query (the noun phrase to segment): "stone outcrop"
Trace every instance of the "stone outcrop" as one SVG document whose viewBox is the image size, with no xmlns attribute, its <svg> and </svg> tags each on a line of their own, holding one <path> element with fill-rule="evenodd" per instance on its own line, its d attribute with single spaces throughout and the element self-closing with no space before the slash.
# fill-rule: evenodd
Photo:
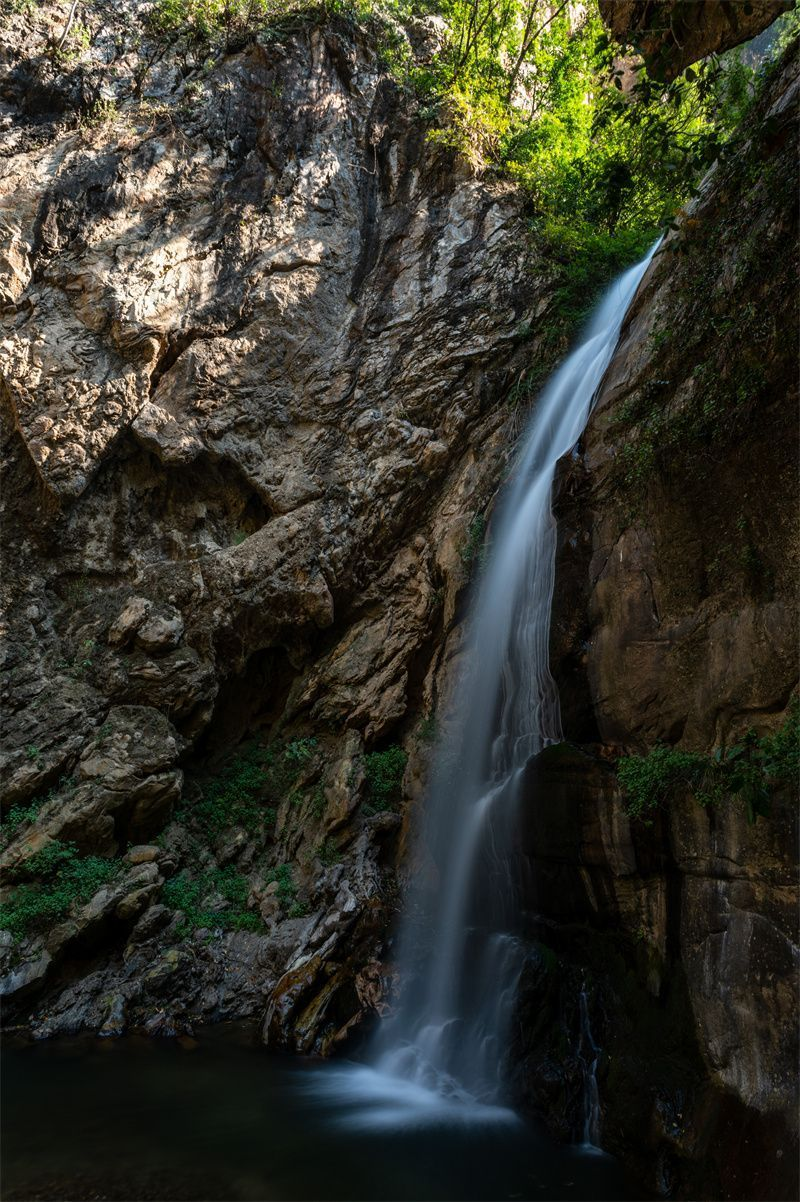
<svg viewBox="0 0 800 1202">
<path fill-rule="evenodd" d="M 600 13 L 611 34 L 622 43 L 633 43 L 643 56 L 652 77 L 668 81 L 674 79 L 684 68 L 713 53 L 719 54 L 756 36 L 791 7 L 791 0 L 754 0 L 750 3 L 698 0 L 599 0 Z"/>
<path fill-rule="evenodd" d="M 537 864 L 539 939 L 559 957 L 559 969 L 542 957 L 531 965 L 524 997 L 522 1096 L 544 1114 L 549 1106 L 561 1133 L 575 1131 L 581 1094 L 580 1065 L 555 1051 L 559 1029 L 575 1047 L 581 981 L 593 997 L 592 1022 L 604 1055 L 599 1074 L 604 1145 L 638 1167 L 652 1190 L 683 1196 L 791 1197 L 796 1189 L 797 828 L 795 786 L 774 793 L 768 813 L 749 821 L 745 801 L 734 796 L 709 809 L 676 791 L 660 811 L 629 819 L 612 765 L 618 754 L 642 754 L 661 743 L 704 755 L 735 744 L 751 729 L 764 736 L 782 727 L 798 685 L 796 475 L 797 422 L 797 201 L 795 185 L 798 67 L 796 52 L 773 78 L 751 125 L 730 157 L 715 167 L 642 281 L 580 449 L 563 467 L 559 494 L 560 546 L 552 631 L 552 661 L 561 692 L 565 736 L 582 748 L 547 753 L 532 780 L 530 852 Z"/>
<path fill-rule="evenodd" d="M 15 809 L 4 862 L 16 871 L 55 840 L 107 858 L 163 835 L 164 879 L 205 876 L 204 914 L 228 905 L 207 876 L 216 864 L 247 881 L 250 931 L 221 931 L 195 946 L 155 895 L 147 912 L 107 925 L 81 981 L 63 985 L 53 956 L 10 1019 L 28 1016 L 42 1033 L 105 1025 L 102 998 L 114 994 L 116 1025 L 180 1024 L 261 1012 L 278 982 L 307 955 L 323 964 L 327 1003 L 316 1006 L 317 1027 L 344 1029 L 364 1007 L 351 983 L 374 960 L 393 905 L 391 858 L 397 815 L 368 812 L 363 754 L 394 741 L 417 747 L 412 729 L 433 702 L 435 662 L 469 576 L 462 554 L 471 520 L 488 504 L 509 451 L 511 414 L 501 401 L 536 338 L 536 313 L 547 299 L 546 273 L 526 256 L 520 201 L 511 187 L 480 181 L 451 155 L 431 145 L 410 101 L 382 71 L 371 39 L 351 25 L 301 20 L 276 40 L 230 48 L 209 65 L 157 40 L 147 22 L 97 2 L 80 43 L 53 50 L 62 12 L 55 4 L 12 17 L 3 35 L 2 336 L 0 347 L 4 420 L 4 805 Z M 255 829 L 223 815 L 211 839 L 192 817 L 221 763 L 244 736 L 316 749 L 312 769 L 267 800 Z M 141 966 L 161 954 L 174 956 L 143 991 Z M 40 938 L 12 953 L 42 967 Z M 279 896 L 274 872 L 289 865 L 293 876 Z M 303 1047 L 317 1038 L 308 1019 Z"/>
<path fill-rule="evenodd" d="M 722 809 L 704 809 L 689 795 L 676 795 L 646 823 L 628 817 L 606 749 L 560 745 L 544 755 L 531 776 L 531 822 L 526 835 L 534 869 L 537 940 L 522 982 L 514 1080 L 520 1100 L 543 1116 L 561 1138 L 573 1138 L 583 1122 L 584 1069 L 574 1051 L 579 1045 L 581 988 L 588 996 L 592 1037 L 601 1050 L 597 1073 L 602 1112 L 602 1145 L 628 1163 L 654 1193 L 680 1197 L 791 1197 L 796 1185 L 796 1032 L 797 978 L 796 941 L 797 813 L 791 789 L 773 798 L 769 817 L 749 824 L 743 802 L 731 799 Z"/>
<path fill-rule="evenodd" d="M 11 17 L 1 36 L 0 282 L 4 489 L 3 859 L 8 903 L 61 846 L 114 865 L 113 876 L 20 939 L 0 941 L 5 1018 L 43 1037 L 72 1031 L 178 1033 L 224 1018 L 254 1018 L 270 1046 L 332 1054 L 386 1008 L 385 937 L 396 911 L 406 828 L 400 809 L 422 795 L 432 717 L 454 674 L 476 519 L 488 514 L 518 429 L 505 395 L 539 350 L 549 296 L 547 265 L 531 258 L 519 197 L 428 142 L 423 118 L 381 69 L 371 38 L 343 22 L 297 21 L 271 40 L 230 46 L 208 65 L 97 0 L 86 39 L 61 46 L 64 10 L 48 3 Z M 780 726 L 796 682 L 796 529 L 776 496 L 793 495 L 796 457 L 794 133 L 797 63 L 786 64 L 729 160 L 715 167 L 647 274 L 580 451 L 561 471 L 559 565 L 551 649 L 571 748 L 531 767 L 532 823 L 525 835 L 538 870 L 540 929 L 522 982 L 516 1091 L 566 1139 L 576 1131 L 583 1070 L 575 1052 L 582 989 L 599 1045 L 603 1138 L 656 1192 L 746 1197 L 791 1187 L 794 876 L 795 819 L 786 795 L 753 825 L 738 804 L 706 811 L 682 794 L 647 827 L 627 817 L 612 763 L 663 741 L 699 753 Z M 723 42 L 724 4 L 699 41 L 649 42 L 655 5 L 603 5 L 647 55 L 664 54 L 665 76 Z M 369 756 L 401 746 L 409 759 L 389 801 L 374 792 Z M 784 6 L 753 3 L 755 24 Z M 423 23 L 414 36 L 423 47 L 438 30 Z"/>
</svg>

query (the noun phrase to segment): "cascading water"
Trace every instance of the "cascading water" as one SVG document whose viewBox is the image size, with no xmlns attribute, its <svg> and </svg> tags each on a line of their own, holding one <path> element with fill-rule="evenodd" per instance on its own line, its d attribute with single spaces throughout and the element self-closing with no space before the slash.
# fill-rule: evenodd
<svg viewBox="0 0 800 1202">
<path fill-rule="evenodd" d="M 463 657 L 466 668 L 458 682 L 445 735 L 439 745 L 423 838 L 439 876 L 431 898 L 421 886 L 410 900 L 399 940 L 401 976 L 409 982 L 394 1015 L 383 1023 L 376 1039 L 373 1064 L 381 1071 L 434 1091 L 444 1098 L 494 1105 L 500 1097 L 504 1051 L 525 949 L 518 933 L 521 869 L 514 836 L 525 768 L 532 756 L 561 737 L 559 699 L 547 658 L 557 539 L 550 498 L 556 463 L 575 445 L 587 421 L 595 393 L 613 354 L 625 314 L 655 250 L 608 289 L 580 344 L 549 381 L 536 404 L 517 468 L 494 523 L 493 543 L 476 602 Z M 427 947 L 420 964 L 419 946 Z"/>
<path fill-rule="evenodd" d="M 318 1087 L 339 1105 L 342 1123 L 387 1128 L 434 1119 L 501 1120 L 513 1117 L 501 1104 L 504 1056 L 525 948 L 520 929 L 526 864 L 519 850 L 517 819 L 527 764 L 540 750 L 561 738 L 559 700 L 548 662 L 550 618 L 555 568 L 556 531 L 550 505 L 555 465 L 575 445 L 587 422 L 593 399 L 616 346 L 624 316 L 656 248 L 611 286 L 593 317 L 583 341 L 552 377 L 536 404 L 517 467 L 494 522 L 493 543 L 470 622 L 463 657 L 466 667 L 456 685 L 444 736 L 438 746 L 420 853 L 435 865 L 434 887 L 416 886 L 408 899 L 398 942 L 400 977 L 406 984 L 395 1013 L 380 1025 L 372 1051 L 372 1065 L 332 1074 Z"/>
<path fill-rule="evenodd" d="M 586 990 L 584 985 L 579 994 L 579 1017 L 580 1023 L 578 1055 L 584 1075 L 582 1138 L 582 1148 L 589 1150 L 599 1148 L 600 1138 L 600 1121 L 601 1115 L 596 1073 L 600 1052 L 592 1035 Z"/>
</svg>

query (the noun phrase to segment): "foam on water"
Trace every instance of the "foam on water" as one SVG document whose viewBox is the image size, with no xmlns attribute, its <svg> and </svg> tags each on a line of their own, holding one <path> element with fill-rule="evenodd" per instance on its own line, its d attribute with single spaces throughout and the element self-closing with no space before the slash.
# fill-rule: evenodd
<svg viewBox="0 0 800 1202">
<path fill-rule="evenodd" d="M 412 1068 L 399 1061 L 394 1065 L 395 1071 L 382 1071 L 370 1066 L 351 1063 L 331 1064 L 306 1074 L 302 1086 L 309 1104 L 328 1111 L 328 1121 L 334 1125 L 371 1132 L 408 1130 L 418 1127 L 486 1125 L 517 1126 L 521 1121 L 512 1109 L 494 1105 L 483 1105 L 464 1091 L 456 1080 L 442 1076 L 431 1078 L 427 1084 L 419 1083 Z"/>
</svg>

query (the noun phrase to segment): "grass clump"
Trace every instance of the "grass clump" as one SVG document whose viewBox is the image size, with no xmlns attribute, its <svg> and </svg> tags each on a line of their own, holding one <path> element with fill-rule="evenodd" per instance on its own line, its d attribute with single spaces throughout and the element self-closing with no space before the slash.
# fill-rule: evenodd
<svg viewBox="0 0 800 1202">
<path fill-rule="evenodd" d="M 292 866 L 288 863 L 284 863 L 267 872 L 266 879 L 267 883 L 278 883 L 276 896 L 284 908 L 288 908 L 295 902 L 297 895 L 297 887 L 293 879 Z"/>
<path fill-rule="evenodd" d="M 729 798 L 740 798 L 745 804 L 749 823 L 768 813 L 771 795 L 776 788 L 800 776 L 800 701 L 795 697 L 783 726 L 772 735 L 758 736 L 752 729 L 736 744 L 729 748 L 719 748 L 711 755 L 682 751 L 664 746 L 655 747 L 645 756 L 624 757 L 617 763 L 618 777 L 623 790 L 625 811 L 630 816 L 647 820 L 654 810 L 665 805 L 676 791 L 690 791 L 701 805 L 717 805 Z"/>
<path fill-rule="evenodd" d="M 97 856 L 81 857 L 75 846 L 54 840 L 21 865 L 14 874 L 18 879 L 24 875 L 27 879 L 18 885 L 10 899 L 0 907 L 0 928 L 9 931 L 16 941 L 44 930 L 65 918 L 74 904 L 84 904 L 103 886 L 113 879 L 119 872 L 119 863 Z"/>
<path fill-rule="evenodd" d="M 195 822 L 207 838 L 212 839 L 231 826 L 240 826 L 252 833 L 263 827 L 275 825 L 277 806 L 290 794 L 299 775 L 309 764 L 316 752 L 318 740 L 309 737 L 269 746 L 254 744 L 229 761 L 205 787 L 201 799 L 181 816 Z"/>
<path fill-rule="evenodd" d="M 331 838 L 325 838 L 318 847 L 316 853 L 317 857 L 323 866 L 330 867 L 340 862 L 343 858 L 342 853 Z"/>
<path fill-rule="evenodd" d="M 14 805 L 3 817 L 0 832 L 0 845 L 5 846 L 13 839 L 20 827 L 34 823 L 45 798 L 34 799 L 26 806 Z"/>
<path fill-rule="evenodd" d="M 14 805 L 3 816 L 0 828 L 0 847 L 6 847 L 15 836 L 20 828 L 34 823 L 41 809 L 61 792 L 70 793 L 75 790 L 75 781 L 71 776 L 63 775 L 56 785 L 50 788 L 45 794 L 32 798 L 27 805 Z"/>
<path fill-rule="evenodd" d="M 214 838 L 228 827 L 239 825 L 252 832 L 263 824 L 272 824 L 275 820 L 275 811 L 265 803 L 267 774 L 258 750 L 252 749 L 227 764 L 205 788 L 201 800 L 191 808 L 191 816 L 207 837 Z"/>
<path fill-rule="evenodd" d="M 226 931 L 244 930 L 257 931 L 263 926 L 259 915 L 246 909 L 249 886 L 248 879 L 231 866 L 223 868 L 215 868 L 191 877 L 184 871 L 165 883 L 162 892 L 162 902 L 172 909 L 182 912 L 184 917 L 177 931 L 178 937 L 184 937 L 194 930 L 201 928 L 220 929 Z M 216 898 L 221 898 L 224 904 L 220 907 Z"/>
<path fill-rule="evenodd" d="M 266 879 L 268 883 L 277 882 L 278 886 L 276 893 L 277 898 L 289 918 L 304 917 L 309 911 L 308 904 L 298 898 L 298 889 L 293 877 L 292 866 L 288 863 L 284 863 L 268 872 Z"/>
<path fill-rule="evenodd" d="M 465 540 L 461 550 L 461 559 L 464 566 L 471 574 L 475 567 L 482 568 L 485 557 L 486 520 L 483 514 L 476 513 L 470 521 Z"/>
<path fill-rule="evenodd" d="M 398 805 L 402 797 L 402 780 L 408 757 L 401 747 L 393 745 L 382 751 L 372 752 L 365 756 L 365 772 L 367 791 L 367 807 L 370 812 L 382 812 L 393 808 Z"/>
</svg>

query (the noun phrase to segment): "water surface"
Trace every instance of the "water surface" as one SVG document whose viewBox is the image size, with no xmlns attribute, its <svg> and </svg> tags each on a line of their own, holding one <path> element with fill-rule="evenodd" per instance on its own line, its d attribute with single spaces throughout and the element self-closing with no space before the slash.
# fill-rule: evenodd
<svg viewBox="0 0 800 1202">
<path fill-rule="evenodd" d="M 243 1034 L 217 1028 L 191 1041 L 73 1039 L 4 1049 L 2 1079 L 2 1172 L 5 1202 L 27 1199 L 106 1199 L 332 1200 L 626 1199 L 620 1168 L 611 1159 L 557 1146 L 541 1129 L 498 1107 L 467 1108 L 387 1079 L 362 1065 L 312 1062 L 268 1053 Z"/>
</svg>

